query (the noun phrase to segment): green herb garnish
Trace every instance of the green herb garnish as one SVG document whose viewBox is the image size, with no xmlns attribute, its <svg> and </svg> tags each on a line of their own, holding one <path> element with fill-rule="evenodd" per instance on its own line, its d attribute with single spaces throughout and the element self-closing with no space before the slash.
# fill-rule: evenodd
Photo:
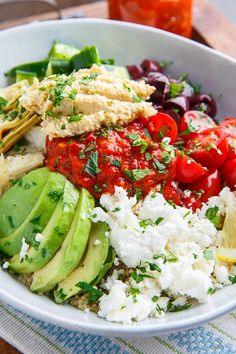
<svg viewBox="0 0 236 354">
<path fill-rule="evenodd" d="M 99 299 L 103 294 L 101 290 L 96 288 L 89 284 L 85 282 L 82 281 L 75 285 L 78 287 L 83 291 L 88 293 L 88 302 L 89 304 L 97 302 Z"/>
<path fill-rule="evenodd" d="M 88 160 L 84 170 L 86 172 L 91 176 L 93 177 L 100 172 L 100 169 L 98 167 L 98 158 L 99 154 L 97 150 L 96 152 L 91 152 Z"/>
</svg>

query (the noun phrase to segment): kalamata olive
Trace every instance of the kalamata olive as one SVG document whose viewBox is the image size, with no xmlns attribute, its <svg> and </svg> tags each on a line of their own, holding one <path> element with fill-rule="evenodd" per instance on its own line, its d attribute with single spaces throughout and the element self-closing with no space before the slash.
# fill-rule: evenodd
<svg viewBox="0 0 236 354">
<path fill-rule="evenodd" d="M 129 65 L 128 64 L 127 69 L 132 79 L 136 80 L 139 79 L 143 76 L 144 76 L 144 71 L 140 65 Z"/>
<path fill-rule="evenodd" d="M 165 110 L 172 110 L 177 112 L 180 116 L 181 118 L 184 113 L 185 112 L 189 110 L 189 100 L 188 98 L 183 96 L 180 96 L 175 98 L 169 99 L 163 105 Z"/>
<path fill-rule="evenodd" d="M 178 126 L 179 126 L 181 119 L 179 114 L 175 111 L 168 109 L 163 111 L 165 112 L 163 113 L 165 113 L 172 117 L 175 121 L 177 125 Z"/>
<path fill-rule="evenodd" d="M 209 95 L 205 94 L 197 94 L 196 96 L 195 94 L 191 100 L 191 109 L 194 110 L 198 110 L 202 111 L 211 117 L 214 118 L 217 112 L 217 107 L 214 98 Z"/>
<path fill-rule="evenodd" d="M 145 59 L 141 64 L 141 66 L 145 73 L 147 74 L 151 72 L 162 72 L 162 69 L 159 63 L 155 61 L 147 59 Z"/>
<path fill-rule="evenodd" d="M 169 79 L 164 75 L 160 73 L 154 72 L 150 72 L 152 73 L 149 73 L 146 80 L 144 81 L 148 84 L 155 87 L 156 89 L 150 97 L 150 101 L 158 105 L 161 105 L 164 101 L 169 92 L 170 82 L 169 84 Z"/>
</svg>

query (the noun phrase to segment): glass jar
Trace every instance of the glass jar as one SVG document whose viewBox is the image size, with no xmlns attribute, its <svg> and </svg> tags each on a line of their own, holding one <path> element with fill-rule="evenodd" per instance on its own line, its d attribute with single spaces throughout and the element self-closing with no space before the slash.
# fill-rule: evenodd
<svg viewBox="0 0 236 354">
<path fill-rule="evenodd" d="M 109 14 L 111 19 L 120 20 L 148 25 L 155 27 L 187 37 L 191 37 L 192 21 L 192 0 L 109 0 Z"/>
</svg>

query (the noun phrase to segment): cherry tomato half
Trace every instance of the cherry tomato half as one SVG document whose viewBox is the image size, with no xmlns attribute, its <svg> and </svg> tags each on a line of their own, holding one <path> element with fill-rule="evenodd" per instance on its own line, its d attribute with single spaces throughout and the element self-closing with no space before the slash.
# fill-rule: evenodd
<svg viewBox="0 0 236 354">
<path fill-rule="evenodd" d="M 218 170 L 215 170 L 210 172 L 205 176 L 196 182 L 191 184 L 187 185 L 187 189 L 191 190 L 196 196 L 197 198 L 203 202 L 207 202 L 209 198 L 215 196 L 219 194 L 221 189 L 221 181 L 220 174 Z"/>
<path fill-rule="evenodd" d="M 164 137 L 169 137 L 172 144 L 175 142 L 177 137 L 178 131 L 177 125 L 173 118 L 172 118 L 168 115 L 164 113 L 158 112 L 157 114 L 144 121 L 146 123 L 144 123 L 150 134 L 153 140 L 157 142 L 161 141 Z"/>
<path fill-rule="evenodd" d="M 236 118 L 226 118 L 220 125 L 220 127 L 224 133 L 225 134 L 228 145 L 228 152 L 227 159 L 231 159 L 236 158 Z"/>
<path fill-rule="evenodd" d="M 199 133 L 192 139 L 188 142 L 186 148 L 191 157 L 198 162 L 205 166 L 209 168 L 216 168 L 222 165 L 227 157 L 228 151 L 228 146 L 225 135 L 219 127 L 207 129 Z"/>
<path fill-rule="evenodd" d="M 206 129 L 216 127 L 216 124 L 213 119 L 204 113 L 199 111 L 196 111 L 192 110 L 194 111 L 189 111 L 185 112 L 181 120 L 179 128 L 179 136 L 184 137 L 182 138 L 186 141 L 193 138 L 198 133 Z"/>
<path fill-rule="evenodd" d="M 222 175 L 224 180 L 230 188 L 232 190 L 236 190 L 236 158 L 226 161 L 222 167 L 222 171 L 221 169 Z"/>
<path fill-rule="evenodd" d="M 198 180 L 202 177 L 208 173 L 208 169 L 200 164 L 196 162 L 192 159 L 184 154 L 178 153 L 177 157 L 176 172 L 176 177 L 177 181 L 179 181 L 183 183 L 192 183 Z"/>
<path fill-rule="evenodd" d="M 175 205 L 181 206 L 182 204 L 182 202 L 179 194 L 176 188 L 172 186 L 165 186 L 164 189 L 163 194 L 164 198 L 168 201 L 172 201 Z"/>
</svg>

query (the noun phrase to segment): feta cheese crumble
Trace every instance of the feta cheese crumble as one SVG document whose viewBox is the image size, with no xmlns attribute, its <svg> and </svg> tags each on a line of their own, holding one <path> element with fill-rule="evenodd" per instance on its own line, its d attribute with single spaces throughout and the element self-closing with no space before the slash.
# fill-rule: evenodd
<svg viewBox="0 0 236 354">
<path fill-rule="evenodd" d="M 22 246 L 20 252 L 20 258 L 21 260 L 25 258 L 26 255 L 29 248 L 29 243 L 28 245 L 25 241 L 25 239 L 23 236 L 22 242 Z"/>
<path fill-rule="evenodd" d="M 110 244 L 115 250 L 117 255 L 115 265 L 118 265 L 121 260 L 128 269 L 129 274 L 124 281 L 122 277 L 123 270 L 114 270 L 113 274 L 104 281 L 101 286 L 107 292 L 100 298 L 99 307 L 99 315 L 110 321 L 125 323 L 144 320 L 150 317 L 161 317 L 167 311 L 173 312 L 188 308 L 193 300 L 203 303 L 209 301 L 210 296 L 222 285 L 230 284 L 229 275 L 233 272 L 226 265 L 216 259 L 215 252 L 220 237 L 220 233 L 215 226 L 214 222 L 210 219 L 207 210 L 215 207 L 214 212 L 224 216 L 228 202 L 236 202 L 234 194 L 227 188 L 223 189 L 218 197 L 211 198 L 202 208 L 195 213 L 185 207 L 173 206 L 169 204 L 160 193 L 151 193 L 142 201 L 137 204 L 136 196 L 129 198 L 126 191 L 121 187 L 116 187 L 113 195 L 103 194 L 100 200 L 101 207 L 97 207 L 93 210 L 91 218 L 93 222 L 103 221 L 107 223 L 109 227 L 108 233 Z"/>
</svg>

